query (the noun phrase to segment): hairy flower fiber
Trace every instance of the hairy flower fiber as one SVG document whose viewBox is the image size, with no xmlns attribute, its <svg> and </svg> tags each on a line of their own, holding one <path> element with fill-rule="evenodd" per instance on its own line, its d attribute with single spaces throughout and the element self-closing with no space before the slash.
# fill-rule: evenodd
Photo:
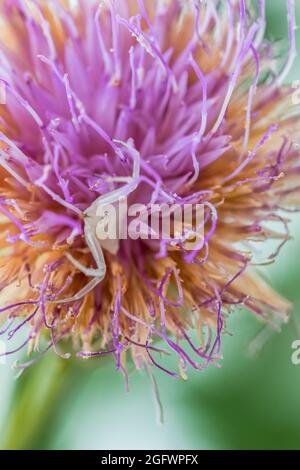
<svg viewBox="0 0 300 470">
<path fill-rule="evenodd" d="M 282 85 L 295 55 L 295 20 L 293 0 L 287 1 L 290 46 L 286 63 L 278 60 L 276 72 L 271 71 L 269 65 L 277 57 L 274 47 L 264 39 L 265 1 L 258 2 L 258 12 L 243 0 L 225 2 L 122 0 L 115 1 L 1 0 L 2 30 L 0 80 L 6 91 L 6 104 L 1 106 L 0 137 L 1 231 L 0 300 L 5 332 L 10 339 L 26 326 L 30 328 L 26 342 L 30 352 L 38 349 L 42 338 L 50 338 L 46 350 L 51 348 L 64 357 L 57 345 L 62 339 L 71 338 L 80 357 L 114 354 L 117 366 L 126 376 L 126 354 L 129 349 L 137 369 L 149 362 L 175 377 L 178 373 L 165 368 L 154 338 L 163 339 L 167 350 L 178 356 L 180 374 L 184 376 L 187 365 L 198 370 L 219 359 L 221 340 L 226 318 L 235 306 L 243 305 L 261 319 L 275 326 L 288 318 L 289 304 L 272 290 L 254 270 L 258 243 L 272 238 L 279 243 L 267 261 L 272 261 L 288 238 L 287 221 L 283 212 L 295 209 L 298 199 L 299 152 L 295 146 L 299 114 L 292 104 L 290 88 Z M 72 263 L 70 255 L 87 267 L 95 264 L 84 231 L 84 214 L 98 197 L 122 186 L 112 178 L 131 176 L 135 157 L 141 170 L 129 195 L 132 202 L 201 203 L 205 205 L 205 244 L 198 250 L 187 252 L 182 242 L 175 246 L 151 240 L 121 240 L 115 250 L 103 248 L 106 270 L 104 280 L 80 298 L 75 296 L 90 280 Z M 191 327 L 197 331 L 199 344 L 195 345 L 188 335 Z"/>
</svg>

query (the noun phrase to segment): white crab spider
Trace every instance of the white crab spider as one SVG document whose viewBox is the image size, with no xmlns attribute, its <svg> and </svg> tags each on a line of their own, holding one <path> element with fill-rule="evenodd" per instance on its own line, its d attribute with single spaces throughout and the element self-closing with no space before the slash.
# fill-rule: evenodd
<svg viewBox="0 0 300 470">
<path fill-rule="evenodd" d="M 96 235 L 96 226 L 99 218 L 97 214 L 101 205 L 113 204 L 125 198 L 137 188 L 139 182 L 140 172 L 140 154 L 134 149 L 132 139 L 127 142 L 115 141 L 121 144 L 127 148 L 129 153 L 133 159 L 133 169 L 131 177 L 112 177 L 108 178 L 108 182 L 125 183 L 122 187 L 111 191 L 101 196 L 95 200 L 89 208 L 85 210 L 83 214 L 84 220 L 84 233 L 87 245 L 93 257 L 97 267 L 95 268 L 89 268 L 85 266 L 70 254 L 66 252 L 66 256 L 73 265 L 88 277 L 92 278 L 80 291 L 73 296 L 52 302 L 56 304 L 67 303 L 77 301 L 81 299 L 96 287 L 104 278 L 106 274 L 106 265 L 102 249 L 103 247 L 114 254 L 118 251 L 119 241 L 117 240 L 110 246 L 99 240 Z"/>
</svg>

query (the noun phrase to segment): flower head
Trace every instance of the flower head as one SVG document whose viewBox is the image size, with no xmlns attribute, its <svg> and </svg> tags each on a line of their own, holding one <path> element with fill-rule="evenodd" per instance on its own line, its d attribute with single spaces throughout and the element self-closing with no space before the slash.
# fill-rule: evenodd
<svg viewBox="0 0 300 470">
<path fill-rule="evenodd" d="M 51 348 L 64 357 L 58 345 L 61 340 L 71 338 L 79 357 L 114 355 L 118 368 L 126 375 L 125 364 L 128 351 L 138 369 L 149 362 L 175 377 L 177 372 L 166 369 L 154 339 L 164 340 L 166 349 L 178 356 L 180 375 L 189 365 L 198 370 L 220 358 L 221 335 L 230 312 L 240 304 L 270 324 L 288 319 L 289 303 L 276 294 L 255 271 L 256 255 L 262 242 L 272 238 L 277 244 L 267 261 L 271 262 L 288 238 L 287 220 L 284 212 L 296 208 L 298 197 L 299 151 L 294 144 L 299 116 L 292 103 L 290 87 L 282 85 L 295 55 L 295 27 L 294 0 L 287 0 L 290 43 L 287 62 L 278 61 L 273 45 L 264 39 L 265 19 L 263 0 L 259 1 L 259 12 L 247 6 L 245 1 L 105 0 L 1 0 L 1 31 L 0 79 L 7 101 L 0 107 L 0 195 L 1 234 L 0 256 L 1 314 L 9 339 L 28 326 L 27 345 L 30 351 L 37 350 L 41 341 L 48 338 L 47 350 Z M 204 239 L 191 251 L 186 249 L 186 238 L 174 243 L 152 239 L 100 241 L 96 234 L 97 211 L 103 201 L 113 202 L 125 196 L 134 204 L 202 204 L 204 209 Z M 198 345 L 190 339 L 190 328 L 197 331 Z"/>
</svg>

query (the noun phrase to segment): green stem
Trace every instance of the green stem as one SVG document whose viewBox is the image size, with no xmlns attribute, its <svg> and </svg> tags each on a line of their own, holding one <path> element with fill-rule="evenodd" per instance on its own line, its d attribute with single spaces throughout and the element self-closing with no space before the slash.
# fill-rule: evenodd
<svg viewBox="0 0 300 470">
<path fill-rule="evenodd" d="M 4 436 L 4 442 L 1 443 L 1 448 L 8 450 L 14 449 L 18 450 L 25 449 L 36 449 L 44 439 L 48 429 L 54 410 L 59 403 L 60 398 L 74 376 L 73 375 L 72 361 L 63 360 L 50 353 L 38 363 L 26 370 L 22 376 L 16 380 L 14 394 L 6 422 Z"/>
</svg>

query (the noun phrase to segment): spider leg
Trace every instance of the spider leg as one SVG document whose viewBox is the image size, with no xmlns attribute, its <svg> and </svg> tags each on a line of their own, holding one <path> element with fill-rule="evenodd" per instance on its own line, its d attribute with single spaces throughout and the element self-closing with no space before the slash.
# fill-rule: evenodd
<svg viewBox="0 0 300 470">
<path fill-rule="evenodd" d="M 138 187 L 138 179 L 140 175 L 140 155 L 138 151 L 134 149 L 131 143 L 127 143 L 119 142 L 127 148 L 133 160 L 133 168 L 131 177 L 121 177 L 111 178 L 110 181 L 122 182 L 126 183 L 123 187 L 101 196 L 84 212 L 85 217 L 85 222 L 84 231 L 87 244 L 96 264 L 97 268 L 89 268 L 85 266 L 71 255 L 66 253 L 66 255 L 70 262 L 80 271 L 88 277 L 93 277 L 79 292 L 68 298 L 50 302 L 56 304 L 68 303 L 80 300 L 94 289 L 104 278 L 106 274 L 106 265 L 102 250 L 101 244 L 97 238 L 95 231 L 89 220 L 89 215 L 95 216 L 99 205 L 112 204 L 132 193 Z"/>
<path fill-rule="evenodd" d="M 81 290 L 72 296 L 67 298 L 60 299 L 55 301 L 51 301 L 50 303 L 55 304 L 64 304 L 74 302 L 80 300 L 93 290 L 101 281 L 103 279 L 96 277 L 95 277 L 89 281 Z"/>
<path fill-rule="evenodd" d="M 87 243 L 93 257 L 96 263 L 97 267 L 96 269 L 92 268 L 88 268 L 74 258 L 69 254 L 66 255 L 69 260 L 73 263 L 76 268 L 80 270 L 84 274 L 89 277 L 93 277 L 80 291 L 71 297 L 57 300 L 50 303 L 58 304 L 74 302 L 80 300 L 93 290 L 103 279 L 106 273 L 106 265 L 101 246 L 94 233 L 90 223 L 86 220 L 84 229 Z"/>
<path fill-rule="evenodd" d="M 107 180 L 106 181 L 110 183 L 114 182 L 121 183 L 130 183 L 132 181 L 132 177 L 109 177 L 105 179 Z"/>
<path fill-rule="evenodd" d="M 103 279 L 106 273 L 106 265 L 101 246 L 91 225 L 87 219 L 85 223 L 85 227 L 84 229 L 86 241 L 89 248 L 92 254 L 94 259 L 97 266 L 96 275 L 102 279 Z"/>
<path fill-rule="evenodd" d="M 73 257 L 71 254 L 67 253 L 65 255 L 72 264 L 80 271 L 88 277 L 99 277 L 99 268 L 89 268 L 84 265 Z"/>
<path fill-rule="evenodd" d="M 128 196 L 130 194 L 136 189 L 139 183 L 140 171 L 140 155 L 138 151 L 134 148 L 133 148 L 132 144 L 116 141 L 120 143 L 127 148 L 130 154 L 133 161 L 132 175 L 128 177 L 108 177 L 109 182 L 122 182 L 126 183 L 121 187 L 110 192 L 106 194 L 99 196 L 93 203 L 85 212 L 84 214 L 93 216 L 97 214 L 97 210 L 100 205 L 113 204 Z"/>
</svg>

